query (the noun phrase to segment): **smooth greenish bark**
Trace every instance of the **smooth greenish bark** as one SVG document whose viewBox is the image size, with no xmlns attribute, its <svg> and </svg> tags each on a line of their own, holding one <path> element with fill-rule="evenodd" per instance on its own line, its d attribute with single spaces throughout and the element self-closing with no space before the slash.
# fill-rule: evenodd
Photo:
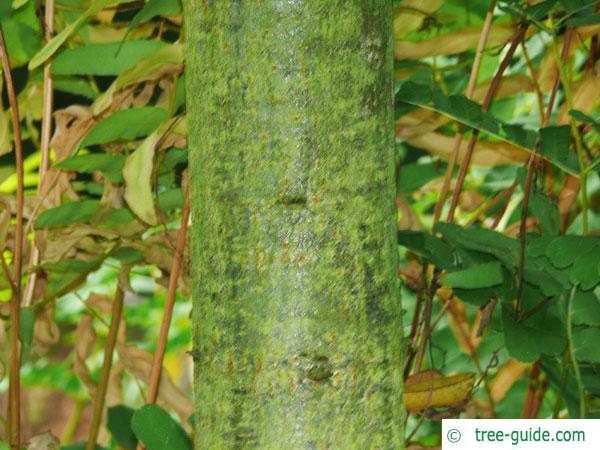
<svg viewBox="0 0 600 450">
<path fill-rule="evenodd" d="M 403 448 L 401 341 L 402 334 L 395 227 L 391 34 L 392 4 L 389 0 L 184 0 L 187 49 L 186 69 L 192 205 L 192 265 L 193 269 L 195 384 L 197 408 L 196 448 L 332 449 Z"/>
</svg>

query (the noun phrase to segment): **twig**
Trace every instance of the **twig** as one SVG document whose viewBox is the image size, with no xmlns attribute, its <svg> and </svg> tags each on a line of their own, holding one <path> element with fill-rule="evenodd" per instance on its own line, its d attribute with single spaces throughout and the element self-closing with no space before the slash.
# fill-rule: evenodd
<svg viewBox="0 0 600 450">
<path fill-rule="evenodd" d="M 488 111 L 495 94 L 502 80 L 503 75 L 511 60 L 517 48 L 525 36 L 527 25 L 521 25 L 517 33 L 512 40 L 511 44 L 507 53 L 501 62 L 498 68 L 482 104 L 481 110 L 484 112 Z M 465 179 L 467 171 L 469 167 L 472 155 L 480 133 L 479 129 L 474 129 L 468 142 L 464 157 L 462 161 L 451 201 L 451 203 L 447 218 L 447 222 L 452 222 Z"/>
<path fill-rule="evenodd" d="M 496 0 L 491 0 L 478 44 L 465 95 L 470 99 L 472 98 L 476 84 L 483 53 L 487 42 L 493 19 L 493 14 L 496 4 Z M 445 176 L 439 198 L 435 205 L 433 223 L 438 223 L 443 206 L 446 200 L 451 180 L 458 157 L 463 134 L 463 126 L 459 122 L 453 145 L 453 152 Z"/>
<path fill-rule="evenodd" d="M 534 89 L 536 96 L 540 117 L 540 122 L 543 123 L 544 121 L 544 115 L 543 98 L 539 84 L 537 81 L 535 69 L 531 60 L 526 46 L 524 42 L 521 43 L 524 58 L 527 66 L 530 73 L 530 81 Z"/>
<path fill-rule="evenodd" d="M 524 196 L 522 204 L 521 217 L 519 228 L 520 256 L 518 273 L 516 314 L 517 320 L 521 320 L 522 310 L 522 296 L 524 280 L 525 251 L 526 245 L 527 221 L 527 217 L 531 186 L 536 158 L 538 149 L 541 143 L 539 137 L 534 146 L 533 150 L 527 163 L 527 174 L 524 189 Z M 554 83 L 544 117 L 542 127 L 546 127 L 549 123 L 552 112 L 561 80 L 560 69 L 557 72 Z M 563 45 L 562 54 L 560 59 L 564 62 L 568 57 L 570 44 L 573 32 L 572 28 L 567 28 Z"/>
<path fill-rule="evenodd" d="M 157 349 L 155 353 L 149 380 L 147 403 L 155 403 L 157 397 L 167 340 L 170 325 L 172 317 L 178 282 L 182 264 L 184 251 L 187 240 L 187 233 L 190 208 L 190 203 L 188 191 L 186 189 L 180 227 L 169 281 L 167 297 L 163 318 L 157 344 Z"/>
<path fill-rule="evenodd" d="M 109 381 L 114 349 L 116 344 L 119 326 L 120 325 L 123 306 L 123 301 L 124 293 L 120 286 L 117 285 L 115 296 L 112 307 L 110 328 L 108 333 L 100 379 L 95 395 L 93 407 L 92 419 L 90 429 L 86 446 L 86 450 L 94 450 L 96 447 L 96 443 L 102 419 L 104 409 L 105 399 Z"/>
<path fill-rule="evenodd" d="M 53 80 L 50 68 L 52 59 L 50 58 L 44 63 L 43 82 L 43 99 L 41 129 L 41 160 L 39 168 L 39 174 L 38 193 L 41 191 L 49 165 L 50 140 L 51 136 L 53 101 Z M 28 266 L 28 277 L 23 296 L 23 306 L 28 306 L 32 303 L 37 279 L 37 272 L 31 269 L 40 263 L 40 251 L 34 243 L 31 247 L 31 253 Z M 54 32 L 54 0 L 46 0 L 45 7 L 44 23 L 45 37 L 46 42 L 50 41 Z"/>
<path fill-rule="evenodd" d="M 157 398 L 159 389 L 164 357 L 166 349 L 168 334 L 172 316 L 176 295 L 178 282 L 182 264 L 187 238 L 188 223 L 190 211 L 190 206 L 189 191 L 187 186 L 186 177 L 184 177 L 184 201 L 181 220 L 181 224 L 177 239 L 174 258 L 170 275 L 165 309 L 157 343 L 157 348 L 154 356 L 149 379 L 147 398 L 146 402 L 149 404 L 155 403 Z M 144 448 L 139 442 L 137 448 L 138 450 Z"/>
<path fill-rule="evenodd" d="M 20 443 L 20 376 L 19 319 L 21 296 L 21 277 L 24 232 L 23 228 L 24 192 L 23 176 L 23 152 L 18 104 L 11 71 L 8 53 L 5 43 L 3 28 L 0 24 L 0 51 L 2 59 L 2 66 L 6 83 L 6 88 L 12 116 L 17 179 L 16 204 L 16 223 L 13 262 L 13 275 L 15 291 L 11 303 L 11 344 L 9 390 L 9 439 L 11 447 L 19 449 Z"/>
</svg>

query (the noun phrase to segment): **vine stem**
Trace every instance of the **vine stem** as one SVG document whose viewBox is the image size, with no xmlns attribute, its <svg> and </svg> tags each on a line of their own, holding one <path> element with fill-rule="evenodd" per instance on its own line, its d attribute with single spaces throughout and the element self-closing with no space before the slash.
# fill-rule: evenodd
<svg viewBox="0 0 600 450">
<path fill-rule="evenodd" d="M 585 418 L 586 412 L 585 397 L 579 365 L 576 359 L 573 345 L 572 326 L 572 318 L 573 302 L 576 290 L 578 285 L 574 285 L 569 295 L 567 309 L 567 334 L 569 354 L 573 368 L 579 395 L 580 417 L 581 419 Z"/>
<path fill-rule="evenodd" d="M 44 63 L 43 80 L 43 96 L 41 130 L 41 141 L 40 146 L 41 160 L 39 168 L 39 175 L 38 194 L 42 191 L 45 178 L 49 165 L 50 144 L 52 125 L 53 95 L 53 80 L 50 68 L 52 59 L 50 58 Z M 22 302 L 23 306 L 28 306 L 32 304 L 37 278 L 37 272 L 31 269 L 40 263 L 40 253 L 37 245 L 32 245 L 28 268 L 29 275 L 26 283 Z M 53 36 L 54 30 L 54 0 L 46 0 L 44 21 L 45 35 L 46 42 L 50 41 Z"/>
<path fill-rule="evenodd" d="M 523 23 L 514 37 L 508 50 L 498 68 L 482 104 L 481 110 L 484 112 L 488 111 L 495 94 L 502 80 L 504 73 L 510 62 L 517 48 L 524 38 L 527 26 Z M 467 172 L 469 167 L 472 155 L 480 133 L 480 129 L 474 129 L 468 142 L 464 157 L 460 167 L 452 198 L 450 207 L 447 218 L 447 222 L 452 222 L 453 220 Z"/>
<path fill-rule="evenodd" d="M 0 26 L 0 51 L 8 98 L 10 106 L 13 125 L 13 134 L 15 146 L 15 155 L 17 178 L 16 205 L 16 222 L 13 261 L 13 278 L 14 290 L 11 303 L 11 343 L 10 362 L 8 414 L 9 422 L 9 440 L 12 448 L 20 448 L 20 405 L 20 354 L 19 337 L 21 290 L 21 277 L 24 233 L 23 224 L 24 199 L 23 168 L 23 152 L 18 104 L 11 71 L 8 53 L 5 42 L 3 26 Z"/>
<path fill-rule="evenodd" d="M 94 400 L 91 425 L 86 446 L 86 450 L 94 450 L 96 447 L 96 442 L 102 420 L 105 402 L 105 399 L 109 381 L 114 349 L 116 344 L 118 332 L 122 314 L 124 293 L 120 286 L 117 286 L 111 312 L 111 320 L 104 355 L 103 365 L 101 370 L 101 374 Z"/>
<path fill-rule="evenodd" d="M 482 30 L 479 41 L 465 94 L 468 99 L 472 98 L 474 92 L 482 58 L 489 35 L 493 19 L 493 14 L 496 4 L 496 0 L 491 0 Z M 436 224 L 441 216 L 441 212 L 446 200 L 454 170 L 457 162 L 463 134 L 463 128 L 462 124 L 458 124 L 453 145 L 453 151 L 445 176 L 439 198 L 435 205 L 433 223 Z"/>
</svg>

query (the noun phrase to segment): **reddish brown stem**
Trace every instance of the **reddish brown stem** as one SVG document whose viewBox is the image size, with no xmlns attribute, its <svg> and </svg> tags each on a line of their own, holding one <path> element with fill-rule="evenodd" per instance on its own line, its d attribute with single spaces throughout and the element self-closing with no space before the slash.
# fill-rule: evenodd
<svg viewBox="0 0 600 450">
<path fill-rule="evenodd" d="M 524 196 L 522 204 L 521 217 L 519 228 L 520 253 L 517 290 L 517 304 L 516 311 L 517 319 L 520 320 L 522 312 L 522 299 L 525 258 L 528 207 L 536 157 L 540 142 L 539 137 L 527 163 L 527 174 L 524 189 Z M 560 84 L 560 73 L 558 67 L 556 76 L 544 117 L 542 127 L 548 126 Z M 561 55 L 561 59 L 564 65 L 568 57 L 570 45 L 573 33 L 573 28 L 567 28 L 564 41 Z"/>
<path fill-rule="evenodd" d="M 178 282 L 183 259 L 184 251 L 187 241 L 187 233 L 190 210 L 190 202 L 188 189 L 184 178 L 184 185 L 186 188 L 184 194 L 184 203 L 182 213 L 180 230 L 178 234 L 173 262 L 169 280 L 167 298 L 160 331 L 157 344 L 157 348 L 154 356 L 150 374 L 147 398 L 146 402 L 149 404 L 155 403 L 157 399 L 167 342 L 168 335 L 175 301 Z M 138 443 L 137 450 L 143 449 L 142 443 Z"/>
<path fill-rule="evenodd" d="M 147 403 L 155 403 L 157 398 L 167 341 L 176 295 L 177 287 L 182 264 L 184 251 L 187 240 L 187 233 L 190 210 L 190 204 L 189 195 L 186 188 L 184 195 L 184 202 L 181 220 L 181 224 L 177 239 L 176 247 L 169 282 L 166 303 L 156 349 L 150 374 L 147 399 Z"/>
<path fill-rule="evenodd" d="M 536 361 L 533 365 L 530 374 L 530 380 L 523 409 L 521 414 L 521 418 L 525 419 L 530 417 L 535 399 L 535 395 L 537 391 L 539 382 L 538 378 L 540 373 L 539 362 Z"/>
<path fill-rule="evenodd" d="M 16 223 L 13 260 L 13 274 L 14 292 L 11 303 L 11 345 L 10 362 L 8 415 L 9 421 L 9 441 L 12 448 L 20 448 L 20 370 L 19 321 L 21 297 L 21 279 L 23 244 L 23 216 L 24 204 L 23 163 L 23 153 L 17 97 L 14 87 L 8 54 L 5 43 L 3 28 L 0 25 L 0 51 L 8 98 L 11 110 L 15 148 L 16 171 L 17 177 L 16 206 Z"/>
<path fill-rule="evenodd" d="M 512 40 L 511 44 L 507 53 L 503 59 L 494 77 L 482 104 L 482 111 L 487 112 L 498 88 L 502 80 L 504 73 L 510 62 L 517 48 L 523 39 L 526 31 L 526 26 L 522 25 Z M 447 218 L 447 222 L 452 222 L 453 220 L 467 172 L 469 167 L 472 155 L 480 133 L 479 129 L 475 129 L 472 133 L 467 145 L 464 157 L 460 167 L 452 198 L 450 207 Z"/>
<path fill-rule="evenodd" d="M 465 94 L 467 98 L 471 99 L 474 91 L 484 50 L 487 42 L 493 19 L 493 14 L 496 4 L 496 0 L 492 0 L 489 6 L 485 21 L 483 26 L 473 64 L 470 74 L 467 88 Z M 433 223 L 436 224 L 439 220 L 443 206 L 446 200 L 450 184 L 458 158 L 460 147 L 462 141 L 463 129 L 462 124 L 458 124 L 454 142 L 452 155 L 445 176 L 440 194 L 435 206 Z"/>
</svg>

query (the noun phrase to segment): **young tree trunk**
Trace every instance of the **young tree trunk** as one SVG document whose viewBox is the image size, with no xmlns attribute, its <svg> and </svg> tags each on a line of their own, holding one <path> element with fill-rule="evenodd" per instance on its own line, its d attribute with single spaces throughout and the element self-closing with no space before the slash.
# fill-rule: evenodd
<svg viewBox="0 0 600 450">
<path fill-rule="evenodd" d="M 401 351 L 401 310 L 397 272 L 391 36 L 392 2 L 385 0 L 184 0 L 187 49 L 187 94 L 192 206 L 193 319 L 197 416 L 197 448 L 332 449 L 403 448 L 403 426 Z"/>
</svg>

